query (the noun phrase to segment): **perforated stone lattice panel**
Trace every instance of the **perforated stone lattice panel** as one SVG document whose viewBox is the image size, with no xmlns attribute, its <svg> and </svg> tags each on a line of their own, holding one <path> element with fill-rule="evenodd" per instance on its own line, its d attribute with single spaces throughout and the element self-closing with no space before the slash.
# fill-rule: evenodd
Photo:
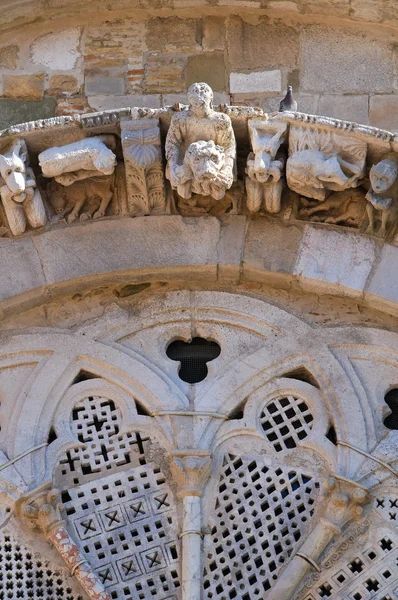
<svg viewBox="0 0 398 600">
<path fill-rule="evenodd" d="M 174 598 L 179 586 L 178 571 L 179 545 L 176 534 L 175 507 L 171 492 L 159 470 L 150 465 L 145 465 L 106 477 L 77 487 L 63 494 L 69 498 L 65 505 L 70 533 L 78 540 L 83 552 L 114 599 Z"/>
<path fill-rule="evenodd" d="M 377 538 L 374 543 L 351 560 L 343 559 L 334 572 L 330 570 L 327 578 L 323 577 L 314 585 L 311 593 L 302 596 L 303 600 L 323 600 L 329 598 L 335 600 L 396 600 L 398 596 L 398 554 L 397 537 L 392 535 Z"/>
<path fill-rule="evenodd" d="M 313 422 L 313 416 L 307 404 L 299 398 L 288 396 L 269 401 L 264 407 L 260 417 L 261 426 L 264 431 L 267 438 L 273 445 L 277 453 L 287 449 L 293 449 L 304 439 L 308 436 L 312 428 Z"/>
<path fill-rule="evenodd" d="M 283 565 L 293 552 L 295 545 L 301 538 L 314 511 L 314 504 L 317 493 L 315 481 L 312 476 L 300 472 L 296 469 L 268 466 L 259 458 L 240 458 L 229 454 L 224 457 L 224 463 L 221 470 L 214 514 L 211 520 L 210 550 L 205 558 L 204 579 L 204 597 L 222 600 L 250 600 L 264 597 L 264 593 L 273 586 Z"/>
<path fill-rule="evenodd" d="M 136 431 L 121 435 L 121 412 L 111 399 L 91 395 L 80 402 L 72 412 L 71 428 L 85 446 L 72 449 L 61 460 L 56 475 L 66 513 L 68 529 L 113 599 L 140 600 L 149 598 L 177 600 L 179 596 L 179 542 L 177 538 L 176 509 L 173 495 L 160 468 L 147 460 L 149 437 Z"/>
<path fill-rule="evenodd" d="M 390 496 L 385 496 L 380 496 L 375 499 L 375 507 L 383 516 L 387 521 L 393 521 L 398 528 L 398 497 Z"/>
<path fill-rule="evenodd" d="M 46 560 L 42 560 L 36 553 L 10 536 L 1 534 L 0 539 L 0 600 L 14 600 L 20 599 L 27 600 L 36 600 L 40 598 L 44 600 L 84 600 L 81 596 L 75 595 L 65 580 L 65 574 L 60 571 L 52 569 Z"/>
<path fill-rule="evenodd" d="M 84 445 L 69 450 L 61 460 L 56 473 L 56 479 L 62 481 L 62 487 L 78 485 L 88 480 L 97 478 L 99 474 L 135 466 L 146 464 L 145 448 L 149 440 L 148 436 L 142 435 L 136 431 L 118 435 L 121 428 L 121 415 L 120 410 L 111 399 L 98 396 L 90 396 L 81 401 L 72 412 L 71 425 L 72 431 Z"/>
</svg>

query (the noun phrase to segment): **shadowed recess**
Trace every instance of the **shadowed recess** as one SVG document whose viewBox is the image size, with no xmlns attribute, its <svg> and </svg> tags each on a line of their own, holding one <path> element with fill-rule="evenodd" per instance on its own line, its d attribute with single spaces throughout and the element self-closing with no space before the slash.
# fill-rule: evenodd
<svg viewBox="0 0 398 600">
<path fill-rule="evenodd" d="M 398 388 L 394 388 L 386 394 L 384 400 L 392 412 L 384 419 L 383 424 L 389 429 L 394 430 L 398 430 Z"/>
<path fill-rule="evenodd" d="M 180 379 L 188 383 L 192 384 L 200 382 L 204 380 L 208 373 L 207 362 L 211 361 L 218 357 L 221 351 L 220 345 L 213 341 L 209 341 L 203 338 L 196 337 L 190 342 L 186 342 L 182 340 L 176 340 L 169 345 L 166 352 L 167 356 L 172 360 L 179 361 L 181 364 L 178 372 Z"/>
</svg>

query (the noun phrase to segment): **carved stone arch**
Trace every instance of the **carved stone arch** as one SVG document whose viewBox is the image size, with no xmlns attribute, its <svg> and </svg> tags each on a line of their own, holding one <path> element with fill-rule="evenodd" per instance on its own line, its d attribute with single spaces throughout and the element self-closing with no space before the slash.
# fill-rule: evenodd
<svg viewBox="0 0 398 600">
<path fill-rule="evenodd" d="M 142 404 L 150 414 L 163 408 L 176 409 L 186 405 L 186 399 L 164 373 L 161 379 L 157 372 L 133 357 L 112 348 L 68 334 L 59 334 L 45 335 L 36 334 L 24 336 L 14 336 L 3 349 L 16 352 L 23 347 L 25 353 L 30 346 L 33 352 L 43 351 L 50 355 L 29 387 L 24 389 L 9 416 L 8 431 L 7 454 L 14 456 L 30 447 L 46 441 L 53 413 L 69 388 L 78 372 L 83 368 L 100 374 L 103 379 L 113 383 L 133 397 L 139 397 Z"/>
<path fill-rule="evenodd" d="M 314 373 L 320 386 L 320 392 L 323 402 L 329 413 L 329 425 L 333 425 L 340 437 L 345 439 L 350 438 L 354 444 L 363 445 L 367 435 L 367 427 L 372 428 L 373 424 L 366 422 L 362 415 L 362 410 L 354 386 L 352 386 L 340 364 L 326 345 L 321 342 L 315 349 L 304 353 L 296 351 L 295 342 L 289 338 L 283 340 L 279 354 L 277 344 L 272 344 L 272 352 L 265 346 L 248 358 L 240 371 L 232 373 L 228 372 L 214 384 L 211 390 L 213 406 L 215 398 L 217 409 L 221 414 L 230 415 L 248 399 L 254 393 L 265 384 L 301 366 L 306 366 L 310 372 Z M 351 463 L 344 451 L 339 449 L 339 460 L 342 470 L 348 474 L 350 469 L 355 470 L 359 463 L 354 460 L 358 457 L 351 457 Z M 214 435 L 214 424 L 210 423 L 208 431 L 203 430 L 203 445 L 207 444 L 210 436 Z M 355 431 L 350 431 L 350 423 L 349 416 L 355 409 L 357 418 Z M 202 406 L 211 401 L 210 395 L 201 399 Z M 291 383 L 298 384 L 303 383 L 292 378 Z M 301 350 L 306 350 L 304 341 Z M 308 330 L 307 335 L 312 333 Z"/>
</svg>

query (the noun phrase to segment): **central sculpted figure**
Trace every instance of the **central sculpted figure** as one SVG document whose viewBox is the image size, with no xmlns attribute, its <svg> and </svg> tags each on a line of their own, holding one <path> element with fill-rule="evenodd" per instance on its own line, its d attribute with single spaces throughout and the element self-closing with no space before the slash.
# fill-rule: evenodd
<svg viewBox="0 0 398 600">
<path fill-rule="evenodd" d="M 167 176 L 172 186 L 182 198 L 189 199 L 193 193 L 209 196 L 216 200 L 220 200 L 233 183 L 236 152 L 236 146 L 234 134 L 230 118 L 224 114 L 214 111 L 212 104 L 213 93 L 210 87 L 205 83 L 194 83 L 188 90 L 189 109 L 174 114 L 172 118 L 166 141 Z"/>
</svg>

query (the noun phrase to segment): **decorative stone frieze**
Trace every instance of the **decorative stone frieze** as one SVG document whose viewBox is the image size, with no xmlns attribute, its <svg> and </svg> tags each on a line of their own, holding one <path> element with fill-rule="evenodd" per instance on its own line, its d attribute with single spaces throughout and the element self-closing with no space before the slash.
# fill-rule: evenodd
<svg viewBox="0 0 398 600">
<path fill-rule="evenodd" d="M 206 83 L 194 83 L 188 92 L 189 106 L 178 104 L 163 108 L 132 108 L 109 110 L 89 115 L 62 117 L 14 126 L 0 133 L 5 142 L 3 161 L 22 161 L 25 171 L 16 194 L 6 183 L 1 191 L 3 210 L 1 235 L 19 235 L 29 228 L 36 229 L 65 219 L 66 223 L 98 217 L 180 214 L 184 216 L 243 214 L 273 215 L 282 222 L 311 221 L 330 226 L 350 227 L 392 241 L 397 233 L 397 203 L 396 180 L 398 141 L 397 134 L 352 122 L 288 111 L 268 114 L 257 108 L 225 105 L 213 108 L 213 92 Z M 49 141 L 55 134 L 59 145 L 52 147 Z M 26 169 L 27 149 L 33 166 Z M 16 165 L 10 180 L 18 177 Z"/>
</svg>

